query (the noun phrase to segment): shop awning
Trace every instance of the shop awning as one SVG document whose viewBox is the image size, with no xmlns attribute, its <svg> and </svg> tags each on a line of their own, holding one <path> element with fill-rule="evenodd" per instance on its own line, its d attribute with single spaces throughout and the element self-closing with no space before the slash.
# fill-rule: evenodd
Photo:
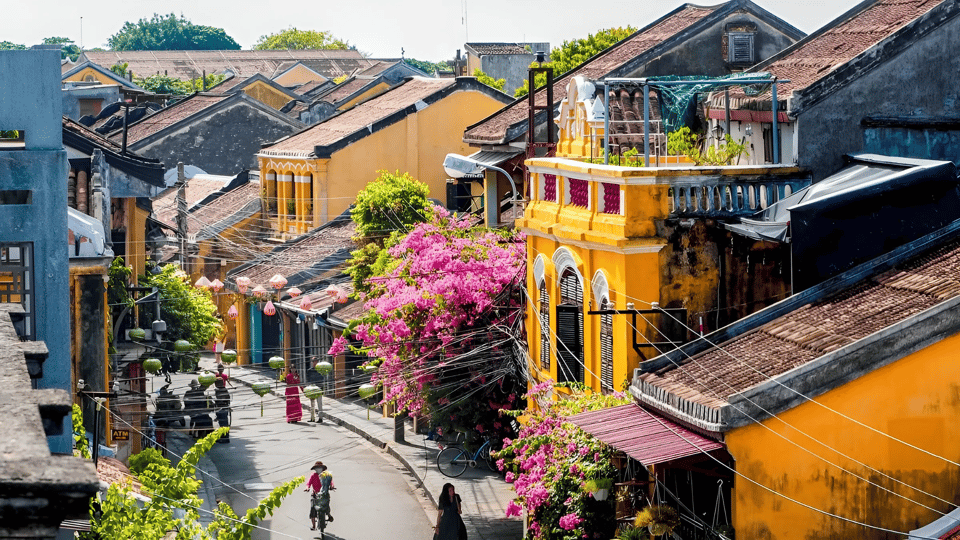
<svg viewBox="0 0 960 540">
<path fill-rule="evenodd" d="M 646 466 L 667 462 L 694 455 L 724 448 L 722 443 L 699 435 L 668 420 L 643 409 L 635 404 L 626 405 L 582 413 L 568 418 L 572 422 L 597 439 L 621 451 Z"/>
</svg>

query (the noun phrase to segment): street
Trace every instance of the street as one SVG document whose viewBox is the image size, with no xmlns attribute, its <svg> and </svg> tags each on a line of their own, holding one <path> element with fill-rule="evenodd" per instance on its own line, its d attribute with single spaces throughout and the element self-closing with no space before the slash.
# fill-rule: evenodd
<svg viewBox="0 0 960 540">
<path fill-rule="evenodd" d="M 274 488 L 298 476 L 304 477 L 304 482 L 284 500 L 273 516 L 262 522 L 251 538 L 258 540 L 276 540 L 290 538 L 320 538 L 319 530 L 312 533 L 308 516 L 310 496 L 304 490 L 314 461 L 323 461 L 334 476 L 335 491 L 331 494 L 331 508 L 336 521 L 328 524 L 324 538 L 350 540 L 393 538 L 399 540 L 428 538 L 432 533 L 434 512 L 424 496 L 408 482 L 408 473 L 380 449 L 348 430 L 330 423 L 309 423 L 309 413 L 305 412 L 303 421 L 291 424 L 285 423 L 283 399 L 269 395 L 263 397 L 263 417 L 259 399 L 250 389 L 238 384 L 231 389 L 233 417 L 229 443 L 215 445 L 207 455 L 215 465 L 220 479 L 199 477 L 214 484 L 217 498 L 229 504 L 240 517 Z M 174 386 L 185 387 L 188 376 L 174 375 Z"/>
</svg>

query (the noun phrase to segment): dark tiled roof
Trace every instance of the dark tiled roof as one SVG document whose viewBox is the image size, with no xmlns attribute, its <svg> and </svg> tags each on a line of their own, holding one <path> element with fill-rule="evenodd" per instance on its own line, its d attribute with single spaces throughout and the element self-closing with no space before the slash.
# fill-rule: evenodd
<svg viewBox="0 0 960 540">
<path fill-rule="evenodd" d="M 420 102 L 432 95 L 456 85 L 456 80 L 442 79 L 413 78 L 381 95 L 364 102 L 346 111 L 263 150 L 262 154 L 273 155 L 293 155 L 305 157 L 311 155 L 316 147 L 329 145 L 357 132 L 366 129 L 373 124 Z"/>
<path fill-rule="evenodd" d="M 373 65 L 373 61 L 365 59 L 357 50 L 231 50 L 226 51 L 88 51 L 84 53 L 89 60 L 108 69 L 116 63 L 126 63 L 135 76 L 148 76 L 158 73 L 164 73 L 182 80 L 197 78 L 205 71 L 208 75 L 230 71 L 243 78 L 259 73 L 271 79 L 298 61 L 318 73 L 331 78 Z"/>
<path fill-rule="evenodd" d="M 880 0 L 858 12 L 847 13 L 821 30 L 800 41 L 770 62 L 758 65 L 750 71 L 768 72 L 790 82 L 778 84 L 778 96 L 789 96 L 792 91 L 803 89 L 826 76 L 836 68 L 848 62 L 886 38 L 899 29 L 941 4 L 943 0 Z M 740 89 L 731 89 L 731 98 L 745 103 L 771 100 L 769 92 L 753 98 L 747 98 Z"/>
<path fill-rule="evenodd" d="M 326 102 L 335 105 L 359 91 L 379 79 L 374 78 L 360 77 L 353 77 L 341 83 L 319 97 L 318 100 Z"/>
<path fill-rule="evenodd" d="M 640 380 L 692 401 L 712 407 L 723 405 L 727 396 L 744 390 L 803 365 L 881 330 L 901 322 L 942 302 L 960 295 L 960 240 L 955 240 L 928 254 L 852 286 L 843 292 L 806 305 L 694 357 L 680 362 L 682 370 L 671 364 L 658 371 L 641 374 Z"/>
<path fill-rule="evenodd" d="M 610 138 L 611 144 L 616 145 L 621 152 L 634 148 L 642 152 L 643 148 L 644 119 L 643 112 L 643 92 L 639 89 L 628 89 L 623 88 L 616 90 L 611 90 L 609 102 L 610 112 Z M 649 105 L 651 122 L 659 120 L 661 116 L 658 98 L 656 91 L 650 91 Z M 662 132 L 660 123 L 651 123 L 651 133 Z"/>
<path fill-rule="evenodd" d="M 191 207 L 197 202 L 222 189 L 231 177 L 218 177 L 199 176 L 188 179 L 185 196 L 187 208 Z M 171 227 L 176 227 L 177 204 L 176 199 L 178 188 L 172 187 L 162 192 L 153 199 L 153 215 L 156 220 Z"/>
<path fill-rule="evenodd" d="M 131 145 L 154 134 L 228 98 L 228 96 L 202 94 L 198 93 L 179 102 L 156 112 L 128 127 L 127 142 Z M 117 140 L 123 135 L 119 132 L 110 135 L 112 139 Z"/>
<path fill-rule="evenodd" d="M 248 79 L 243 77 L 235 76 L 231 76 L 208 90 L 207 92 L 213 94 L 227 94 Z"/>
<path fill-rule="evenodd" d="M 121 152 L 121 144 L 110 139 L 92 130 L 65 116 L 63 118 L 63 129 L 72 132 L 89 140 L 97 145 L 117 152 Z"/>
<path fill-rule="evenodd" d="M 306 95 L 310 92 L 325 84 L 328 81 L 311 81 L 306 83 L 295 88 L 293 91 L 298 94 L 302 95 Z"/>
<path fill-rule="evenodd" d="M 503 55 L 526 54 L 532 54 L 525 47 L 516 43 L 467 43 L 466 47 L 481 56 L 490 55 Z"/>
<path fill-rule="evenodd" d="M 222 195 L 198 208 L 193 209 L 188 215 L 188 233 L 195 234 L 206 228 L 217 228 L 218 224 L 234 216 L 253 202 L 260 202 L 260 184 L 256 182 L 247 182 L 247 183 Z"/>
<path fill-rule="evenodd" d="M 554 82 L 554 100 L 558 103 L 565 98 L 569 79 L 578 75 L 593 80 L 599 79 L 631 60 L 709 15 L 721 6 L 703 7 L 688 5 L 651 27 L 641 31 L 611 47 L 596 57 L 580 65 Z M 464 135 L 464 141 L 476 143 L 493 143 L 506 142 L 507 130 L 513 125 L 526 121 L 528 114 L 528 101 L 524 99 L 517 101 L 472 127 Z M 546 89 L 541 89 L 536 92 L 537 105 L 546 105 Z"/>
<path fill-rule="evenodd" d="M 275 274 L 284 275 L 289 281 L 287 287 L 297 286 L 334 267 L 342 266 L 355 246 L 352 238 L 355 232 L 355 223 L 347 216 L 340 216 L 335 220 L 281 246 L 268 253 L 258 260 L 244 265 L 231 272 L 229 276 L 232 281 L 241 276 L 250 278 L 252 282 L 251 289 L 258 284 L 267 287 L 268 280 Z M 331 261 L 327 259 L 338 253 L 343 253 L 342 260 Z"/>
</svg>

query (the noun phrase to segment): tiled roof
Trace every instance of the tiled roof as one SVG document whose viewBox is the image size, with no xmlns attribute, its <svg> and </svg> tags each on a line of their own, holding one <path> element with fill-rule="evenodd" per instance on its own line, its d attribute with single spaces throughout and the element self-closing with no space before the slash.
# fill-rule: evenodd
<svg viewBox="0 0 960 540">
<path fill-rule="evenodd" d="M 213 94 L 225 94 L 229 92 L 246 81 L 250 77 L 231 76 L 208 90 L 207 92 Z"/>
<path fill-rule="evenodd" d="M 247 182 L 247 183 L 222 195 L 198 208 L 193 209 L 188 215 L 188 233 L 195 234 L 206 228 L 216 228 L 219 223 L 235 215 L 253 202 L 260 203 L 260 182 Z"/>
<path fill-rule="evenodd" d="M 467 43 L 466 47 L 473 50 L 479 55 L 502 55 L 525 54 L 532 54 L 525 47 L 516 43 Z"/>
<path fill-rule="evenodd" d="M 264 149 L 262 153 L 268 155 L 286 155 L 309 156 L 314 152 L 315 147 L 329 145 L 361 130 L 367 129 L 373 124 L 418 103 L 436 93 L 456 85 L 456 80 L 441 79 L 413 78 L 376 97 L 362 103 L 342 113 Z"/>
<path fill-rule="evenodd" d="M 770 62 L 759 65 L 750 71 L 769 72 L 779 78 L 791 81 L 777 85 L 778 96 L 788 97 L 792 91 L 806 88 L 883 40 L 899 29 L 941 4 L 944 0 L 879 0 L 861 11 L 848 13 L 819 31 L 800 41 Z M 770 101 L 770 92 L 748 99 L 741 90 L 731 88 L 731 103 L 737 106 L 751 102 Z"/>
<path fill-rule="evenodd" d="M 319 87 L 325 84 L 328 81 L 311 81 L 297 87 L 293 90 L 296 94 L 305 95 Z"/>
<path fill-rule="evenodd" d="M 123 484 L 128 486 L 132 492 L 142 496 L 145 495 L 142 484 L 136 477 L 132 476 L 128 468 L 120 461 L 116 459 L 108 457 L 99 457 L 97 464 L 97 475 L 100 481 L 109 484 Z"/>
<path fill-rule="evenodd" d="M 141 120 L 128 127 L 127 142 L 131 145 L 181 121 L 228 98 L 228 96 L 220 95 L 211 95 L 198 93 L 179 102 L 145 117 Z M 117 132 L 111 135 L 112 139 L 119 140 L 123 133 Z"/>
<path fill-rule="evenodd" d="M 232 281 L 241 276 L 250 278 L 253 284 L 251 288 L 257 284 L 266 286 L 269 279 L 276 274 L 284 275 L 289 281 L 287 286 L 293 286 L 309 280 L 326 269 L 344 264 L 355 244 L 352 239 L 355 232 L 355 223 L 347 216 L 342 216 L 296 239 L 290 241 L 268 253 L 258 260 L 244 265 L 231 272 L 229 276 Z M 342 260 L 331 261 L 327 258 L 344 251 Z"/>
<path fill-rule="evenodd" d="M 565 97 L 569 79 L 578 75 L 594 80 L 601 78 L 625 63 L 631 60 L 709 15 L 720 6 L 703 7 L 687 5 L 671 16 L 648 28 L 639 32 L 609 48 L 598 56 L 582 64 L 554 82 L 554 99 L 558 103 Z M 506 142 L 507 130 L 513 125 L 526 121 L 528 114 L 528 102 L 526 98 L 517 101 L 472 127 L 464 135 L 464 141 L 479 143 L 493 143 Z M 546 89 L 541 89 L 536 92 L 537 105 L 546 105 Z"/>
<path fill-rule="evenodd" d="M 104 137 L 100 134 L 65 116 L 63 118 L 63 129 L 74 133 L 87 139 L 102 147 L 113 150 L 117 152 L 121 152 L 121 144 L 118 143 L 108 138 Z"/>
<path fill-rule="evenodd" d="M 342 101 L 376 80 L 375 78 L 359 77 L 353 77 L 341 83 L 319 97 L 318 100 L 333 104 L 337 104 L 337 102 Z"/>
<path fill-rule="evenodd" d="M 108 69 L 116 63 L 126 63 L 136 76 L 149 76 L 160 72 L 182 80 L 197 78 L 205 71 L 207 75 L 230 71 L 243 79 L 258 73 L 271 78 L 298 61 L 320 74 L 332 78 L 372 65 L 374 61 L 363 58 L 360 52 L 353 50 L 270 50 L 188 51 L 89 51 L 83 52 L 89 60 Z"/>
<path fill-rule="evenodd" d="M 679 362 L 681 369 L 672 364 L 654 372 L 644 373 L 639 376 L 642 381 L 694 402 L 716 408 L 725 404 L 727 397 L 801 366 L 879 331 L 906 320 L 946 300 L 960 296 L 960 240 L 954 240 L 929 253 L 853 286 L 840 293 L 811 303 L 777 318 L 757 328 L 698 355 Z"/>
<path fill-rule="evenodd" d="M 379 75 L 379 74 L 400 62 L 400 60 L 379 60 L 370 66 L 362 69 L 357 72 L 357 75 L 369 77 Z"/>
<path fill-rule="evenodd" d="M 222 189 L 232 177 L 197 176 L 188 180 L 185 195 L 187 209 L 199 201 Z M 156 220 L 171 227 L 176 227 L 177 204 L 176 199 L 178 188 L 172 187 L 160 193 L 153 201 L 153 215 Z"/>
</svg>

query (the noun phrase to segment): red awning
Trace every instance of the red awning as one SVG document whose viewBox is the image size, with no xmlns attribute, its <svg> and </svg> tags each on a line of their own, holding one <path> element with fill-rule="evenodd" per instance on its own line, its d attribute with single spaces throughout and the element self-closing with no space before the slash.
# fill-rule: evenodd
<svg viewBox="0 0 960 540">
<path fill-rule="evenodd" d="M 599 440 L 621 451 L 646 466 L 662 463 L 723 448 L 725 444 L 704 437 L 650 412 L 633 404 L 582 413 L 566 419 L 575 424 Z"/>
<path fill-rule="evenodd" d="M 755 123 L 772 123 L 773 114 L 771 110 L 759 111 L 736 109 L 730 110 L 730 117 L 731 121 L 737 121 Z M 723 120 L 726 118 L 726 111 L 722 108 L 710 108 L 708 113 L 710 119 Z M 790 123 L 791 120 L 786 112 L 778 111 L 778 122 L 783 123 Z"/>
</svg>

